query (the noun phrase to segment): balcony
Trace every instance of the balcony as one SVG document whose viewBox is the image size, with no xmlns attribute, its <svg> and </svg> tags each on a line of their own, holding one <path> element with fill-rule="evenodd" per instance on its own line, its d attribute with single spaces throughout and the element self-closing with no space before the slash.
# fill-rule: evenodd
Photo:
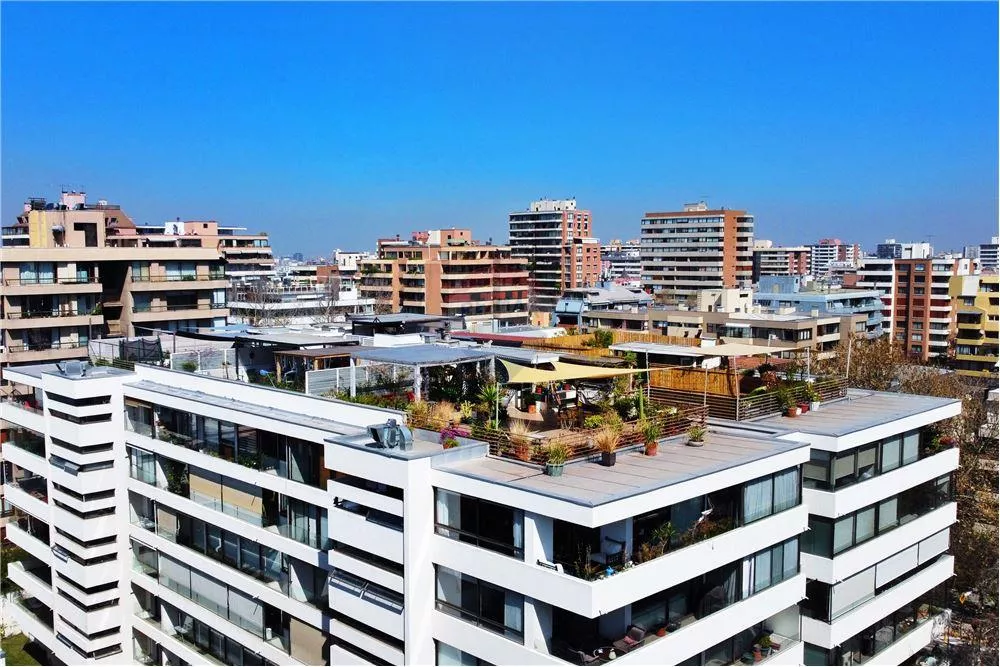
<svg viewBox="0 0 1000 667">
<path fill-rule="evenodd" d="M 344 501 L 334 507 L 329 513 L 329 532 L 331 538 L 335 536 L 351 546 L 398 563 L 403 563 L 403 542 L 402 519 Z"/>
<path fill-rule="evenodd" d="M 8 576 L 10 580 L 24 591 L 26 596 L 34 597 L 47 606 L 52 607 L 54 603 L 54 592 L 52 586 L 52 578 L 51 567 L 39 560 L 28 555 L 21 560 L 8 563 Z"/>
<path fill-rule="evenodd" d="M 822 594 L 818 591 L 810 595 L 808 604 L 803 603 L 802 636 L 804 641 L 823 647 L 832 648 L 844 642 L 887 617 L 908 603 L 927 593 L 954 575 L 954 556 L 944 554 L 923 564 L 892 581 L 872 590 L 868 599 L 843 611 L 836 611 L 831 608 L 831 596 Z"/>
<path fill-rule="evenodd" d="M 59 342 L 54 343 L 46 341 L 44 342 L 15 342 L 8 346 L 5 353 L 0 354 L 0 361 L 23 363 L 34 362 L 48 362 L 85 357 L 87 356 L 87 344 L 75 341 Z"/>
<path fill-rule="evenodd" d="M 226 316 L 229 311 L 225 304 L 189 303 L 185 304 L 150 305 L 146 304 L 133 306 L 132 322 L 144 322 L 164 320 L 199 319 Z"/>
<path fill-rule="evenodd" d="M 227 275 L 223 272 L 212 272 L 208 273 L 200 273 L 196 275 L 159 275 L 155 276 L 145 275 L 132 275 L 131 292 L 139 292 L 196 289 L 200 290 L 207 289 L 222 289 L 228 286 Z"/>
<path fill-rule="evenodd" d="M 8 480 L 4 487 L 6 500 L 33 516 L 44 521 L 48 521 L 50 508 L 48 504 L 47 483 L 46 478 L 40 475 L 36 475 L 13 480 Z"/>
<path fill-rule="evenodd" d="M 363 623 L 388 634 L 398 637 L 404 636 L 403 617 L 403 595 L 381 587 L 344 571 L 335 571 L 330 577 L 329 601 L 331 607 Z"/>
<path fill-rule="evenodd" d="M 12 278 L 3 280 L 4 294 L 11 296 L 20 296 L 66 294 L 77 294 L 98 293 L 102 291 L 102 285 L 98 277 L 88 276 L 82 276 L 75 278 Z"/>
<path fill-rule="evenodd" d="M 34 597 L 21 597 L 8 607 L 15 623 L 19 626 L 22 632 L 31 636 L 44 646 L 51 646 L 54 639 L 52 609 Z"/>
</svg>

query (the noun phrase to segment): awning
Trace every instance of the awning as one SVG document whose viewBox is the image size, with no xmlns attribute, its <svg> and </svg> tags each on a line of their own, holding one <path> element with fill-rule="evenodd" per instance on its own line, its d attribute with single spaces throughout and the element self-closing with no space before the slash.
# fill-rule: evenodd
<svg viewBox="0 0 1000 667">
<path fill-rule="evenodd" d="M 508 376 L 507 384 L 541 384 L 549 382 L 560 382 L 568 380 L 585 379 L 600 379 L 623 375 L 645 372 L 649 369 L 612 369 L 557 362 L 551 363 L 555 370 L 549 370 L 534 368 L 500 359 L 501 363 L 507 372 Z"/>
</svg>

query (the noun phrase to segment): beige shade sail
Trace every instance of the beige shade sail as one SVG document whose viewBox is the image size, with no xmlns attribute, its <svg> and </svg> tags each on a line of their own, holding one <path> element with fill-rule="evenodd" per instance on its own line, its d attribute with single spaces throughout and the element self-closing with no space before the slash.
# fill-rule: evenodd
<svg viewBox="0 0 1000 667">
<path fill-rule="evenodd" d="M 599 379 L 645 372 L 649 369 L 612 369 L 559 362 L 552 362 L 553 370 L 540 369 L 523 365 L 500 359 L 498 360 L 505 368 L 509 377 L 507 384 L 542 384 L 550 382 L 560 382 L 569 380 L 588 379 Z"/>
</svg>

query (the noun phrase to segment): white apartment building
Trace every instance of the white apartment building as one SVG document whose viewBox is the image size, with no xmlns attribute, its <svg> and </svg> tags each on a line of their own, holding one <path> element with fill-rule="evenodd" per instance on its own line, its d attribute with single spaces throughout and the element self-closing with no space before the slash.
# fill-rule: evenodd
<svg viewBox="0 0 1000 667">
<path fill-rule="evenodd" d="M 931 642 L 935 622 L 942 619 L 935 606 L 944 604 L 941 585 L 954 574 L 954 558 L 948 554 L 950 528 L 957 519 L 952 476 L 959 463 L 959 449 L 941 445 L 934 426 L 961 413 L 960 400 L 851 390 L 845 400 L 795 418 L 778 417 L 756 422 L 793 431 L 782 437 L 811 443 L 811 459 L 803 468 L 803 499 L 809 510 L 809 531 L 803 536 L 802 571 L 808 578 L 806 601 L 802 605 L 802 632 L 806 665 L 900 664 Z"/>
<path fill-rule="evenodd" d="M 836 238 L 833 239 L 820 239 L 817 243 L 809 245 L 812 274 L 816 276 L 824 276 L 829 270 L 832 262 L 847 262 L 856 267 L 863 257 L 859 244 L 847 244 Z"/>
<path fill-rule="evenodd" d="M 19 626 L 68 664 L 604 664 L 738 664 L 747 654 L 773 665 L 803 665 L 807 644 L 828 648 L 921 594 L 950 572 L 946 528 L 955 519 L 953 502 L 829 561 L 798 553 L 811 518 L 856 516 L 873 501 L 885 515 L 889 496 L 948 475 L 958 462 L 955 450 L 913 458 L 911 431 L 957 413 L 957 403 L 939 405 L 880 395 L 831 404 L 796 420 L 711 424 L 703 447 L 687 447 L 685 436 L 662 439 L 656 458 L 625 447 L 612 468 L 588 461 L 570 462 L 560 477 L 543 475 L 539 467 L 489 453 L 489 444 L 461 437 L 459 447 L 443 450 L 436 433 L 414 431 L 412 441 L 386 423 L 402 413 L 140 365 L 132 373 L 109 368 L 60 369 L 50 364 L 8 370 L 8 379 L 44 394 L 40 412 L 5 403 L 3 417 L 19 430 L 4 446 L 6 458 L 23 474 L 6 492 L 18 515 L 7 536 L 31 556 L 10 566 L 10 578 L 25 591 L 12 610 Z M 808 578 L 834 584 L 873 565 L 878 592 L 864 599 L 850 587 L 851 610 L 831 623 L 799 618 Z M 815 488 L 818 452 L 827 452 L 832 485 L 843 481 L 840 453 L 856 451 L 857 485 L 832 492 Z M 877 442 L 879 482 L 863 481 L 872 442 Z M 914 635 L 901 633 L 885 650 L 901 652 Z M 913 547 L 923 567 L 904 568 Z"/>
</svg>

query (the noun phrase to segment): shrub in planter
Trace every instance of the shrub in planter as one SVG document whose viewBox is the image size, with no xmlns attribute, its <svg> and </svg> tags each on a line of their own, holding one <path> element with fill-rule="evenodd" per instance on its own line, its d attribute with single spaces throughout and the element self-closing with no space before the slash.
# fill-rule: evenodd
<svg viewBox="0 0 1000 667">
<path fill-rule="evenodd" d="M 531 432 L 526 422 L 519 420 L 514 420 L 510 422 L 508 429 L 509 436 L 515 457 L 520 460 L 526 462 L 530 461 L 533 453 L 534 445 L 530 437 Z"/>
<path fill-rule="evenodd" d="M 561 476 L 567 459 L 569 455 L 569 449 L 561 440 L 552 440 L 546 448 L 546 463 L 545 474 L 552 476 Z"/>
<path fill-rule="evenodd" d="M 444 449 L 448 449 L 457 447 L 461 444 L 459 442 L 456 438 L 450 437 L 444 440 L 442 444 Z"/>
<path fill-rule="evenodd" d="M 592 430 L 601 428 L 604 424 L 604 417 L 601 415 L 591 415 L 584 418 L 583 424 L 584 428 Z"/>
<path fill-rule="evenodd" d="M 647 420 L 642 423 L 641 430 L 643 435 L 645 447 L 645 454 L 649 456 L 655 456 L 658 452 L 658 440 L 661 435 L 661 430 L 658 424 L 652 420 Z"/>
<path fill-rule="evenodd" d="M 705 436 L 708 431 L 707 427 L 699 424 L 695 424 L 690 427 L 688 431 L 688 435 L 689 439 L 687 444 L 690 446 L 703 446 Z"/>
<path fill-rule="evenodd" d="M 819 409 L 820 405 L 820 400 L 821 398 L 813 383 L 807 383 L 805 390 L 805 394 L 809 404 L 809 409 L 815 411 Z"/>
<path fill-rule="evenodd" d="M 595 437 L 595 443 L 598 449 L 601 453 L 601 463 L 605 466 L 613 466 L 616 461 L 616 452 L 620 439 L 620 433 L 613 426 L 606 426 L 599 430 Z"/>
</svg>

